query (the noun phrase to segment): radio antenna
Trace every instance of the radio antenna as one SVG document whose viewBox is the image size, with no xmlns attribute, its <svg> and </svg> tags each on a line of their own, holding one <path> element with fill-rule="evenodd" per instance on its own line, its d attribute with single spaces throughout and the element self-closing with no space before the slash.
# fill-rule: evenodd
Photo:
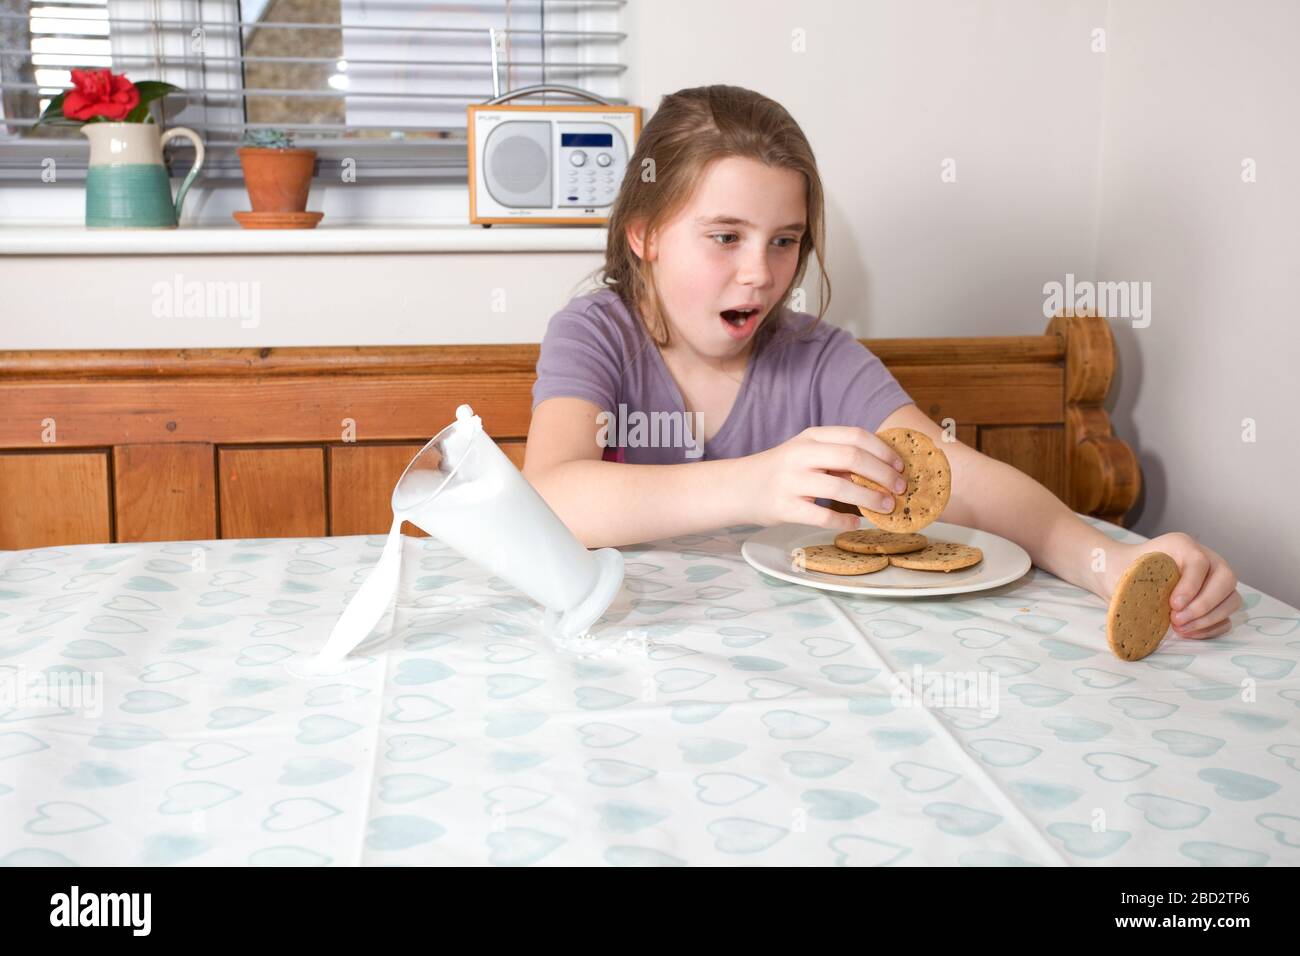
<svg viewBox="0 0 1300 956">
<path fill-rule="evenodd" d="M 501 94 L 499 76 L 498 49 L 499 40 L 497 32 L 494 27 L 490 27 L 489 31 L 491 47 L 491 63 L 493 90 L 493 100 L 499 98 Z"/>
<path fill-rule="evenodd" d="M 514 99 L 548 93 L 561 93 L 590 101 L 602 105 L 610 105 L 610 101 L 597 95 L 582 89 L 562 84 L 537 84 L 528 86 L 502 94 L 500 89 L 498 51 L 499 38 L 506 32 L 498 33 L 494 27 L 489 27 L 489 33 L 491 48 L 491 60 L 493 87 L 493 97 L 483 105 L 494 105 Z"/>
</svg>

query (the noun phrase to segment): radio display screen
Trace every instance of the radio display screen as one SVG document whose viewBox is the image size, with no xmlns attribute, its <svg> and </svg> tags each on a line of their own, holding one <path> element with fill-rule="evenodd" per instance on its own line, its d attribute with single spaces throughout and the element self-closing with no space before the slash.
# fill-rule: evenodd
<svg viewBox="0 0 1300 956">
<path fill-rule="evenodd" d="M 613 148 L 613 134 L 585 133 L 561 133 L 561 147 L 568 147 Z"/>
</svg>

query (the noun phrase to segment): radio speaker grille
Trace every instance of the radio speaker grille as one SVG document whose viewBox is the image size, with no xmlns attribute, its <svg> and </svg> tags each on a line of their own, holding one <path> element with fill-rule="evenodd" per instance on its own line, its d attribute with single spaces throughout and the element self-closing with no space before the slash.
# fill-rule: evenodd
<svg viewBox="0 0 1300 956">
<path fill-rule="evenodd" d="M 533 140 L 522 136 L 512 136 L 495 145 L 491 158 L 491 171 L 495 180 L 506 190 L 515 193 L 529 193 L 543 183 L 549 175 L 548 156 L 541 146 Z"/>
</svg>

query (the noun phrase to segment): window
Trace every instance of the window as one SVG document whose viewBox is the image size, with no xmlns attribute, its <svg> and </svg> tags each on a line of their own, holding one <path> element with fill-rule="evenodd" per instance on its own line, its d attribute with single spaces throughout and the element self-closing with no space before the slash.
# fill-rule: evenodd
<svg viewBox="0 0 1300 956">
<path fill-rule="evenodd" d="M 465 180 L 465 107 L 494 96 L 490 27 L 497 31 L 499 92 L 545 83 L 577 87 L 620 105 L 623 73 L 621 15 L 625 0 L 377 0 L 0 0 L 0 176 L 30 177 L 41 155 L 60 158 L 60 172 L 84 170 L 87 144 L 74 127 L 35 127 L 35 120 L 53 95 L 70 86 L 72 67 L 107 67 L 134 80 L 165 79 L 186 91 L 155 104 L 155 117 L 166 127 L 181 125 L 197 130 L 209 146 L 205 178 L 239 177 L 236 149 L 246 130 L 280 128 L 293 134 L 296 144 L 316 149 L 324 160 L 349 156 L 365 162 L 368 178 Z M 181 140 L 168 148 L 174 171 L 189 167 L 189 148 Z M 514 100 L 519 103 L 570 102 L 568 95 L 544 94 Z"/>
<path fill-rule="evenodd" d="M 107 0 L 83 0 L 79 2 L 58 2 L 46 3 L 0 3 L 0 80 L 3 84 L 3 95 L 0 99 L 0 116 L 6 120 L 0 141 L 24 135 L 59 135 L 51 130 L 33 130 L 35 119 L 54 96 L 71 85 L 71 69 L 75 67 L 112 67 Z"/>
</svg>

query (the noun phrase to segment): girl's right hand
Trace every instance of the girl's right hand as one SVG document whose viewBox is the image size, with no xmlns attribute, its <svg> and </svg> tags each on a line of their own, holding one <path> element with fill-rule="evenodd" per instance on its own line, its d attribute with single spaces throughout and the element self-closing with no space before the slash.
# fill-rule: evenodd
<svg viewBox="0 0 1300 956">
<path fill-rule="evenodd" d="M 767 526 L 785 523 L 803 524 L 839 531 L 857 530 L 865 519 L 817 505 L 815 499 L 835 500 L 887 514 L 895 508 L 896 499 L 852 482 L 848 473 L 855 473 L 901 493 L 905 488 L 900 457 L 886 442 L 867 430 L 851 426 L 814 426 L 776 447 L 739 460 L 740 472 L 739 492 L 747 521 Z"/>
</svg>

